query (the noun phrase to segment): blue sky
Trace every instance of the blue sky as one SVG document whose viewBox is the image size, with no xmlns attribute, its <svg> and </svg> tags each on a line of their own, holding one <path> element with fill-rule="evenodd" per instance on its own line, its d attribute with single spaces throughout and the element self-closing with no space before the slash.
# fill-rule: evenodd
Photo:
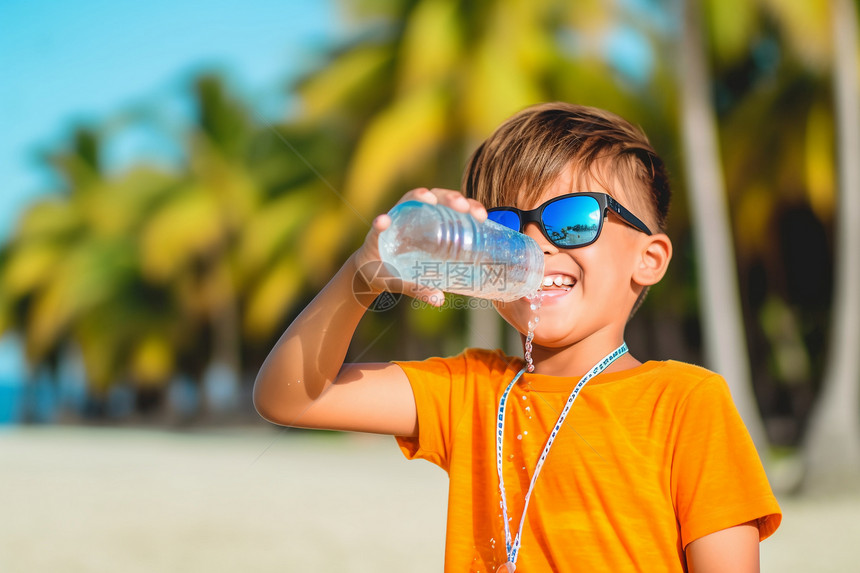
<svg viewBox="0 0 860 573">
<path fill-rule="evenodd" d="M 49 190 L 50 181 L 36 159 L 37 151 L 57 144 L 79 122 L 101 122 L 133 107 L 147 106 L 168 114 L 181 112 L 183 90 L 196 72 L 214 68 L 224 71 L 259 113 L 270 116 L 287 113 L 284 80 L 311 66 L 321 49 L 333 42 L 341 26 L 333 0 L 260 0 L 230 1 L 148 0 L 144 2 L 93 0 L 54 1 L 44 0 L 5 0 L 0 3 L 0 67 L 4 81 L 0 93 L 0 241 L 7 239 L 21 210 L 33 198 Z M 110 149 L 114 161 L 130 160 L 132 156 L 165 152 L 143 134 L 129 136 Z"/>
</svg>

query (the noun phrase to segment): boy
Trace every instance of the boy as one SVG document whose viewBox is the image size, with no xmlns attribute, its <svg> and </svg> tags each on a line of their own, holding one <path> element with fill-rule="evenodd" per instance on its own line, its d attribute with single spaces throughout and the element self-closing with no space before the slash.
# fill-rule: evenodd
<svg viewBox="0 0 860 573">
<path fill-rule="evenodd" d="M 646 571 L 743 572 L 759 570 L 758 543 L 777 528 L 782 517 L 750 439 L 718 374 L 678 362 L 638 362 L 623 343 L 625 325 L 649 286 L 663 278 L 673 250 L 663 230 L 669 203 L 669 188 L 664 166 L 642 133 L 618 116 L 596 109 L 556 102 L 532 107 L 507 120 L 472 156 L 463 178 L 467 198 L 455 191 L 416 189 L 403 198 L 447 205 L 482 220 L 489 217 L 533 237 L 545 253 L 545 277 L 532 353 L 534 372 L 525 372 L 523 360 L 497 351 L 468 349 L 458 356 L 400 363 L 342 364 L 350 339 L 366 307 L 387 287 L 439 305 L 443 293 L 425 286 L 365 276 L 360 270 L 379 265 L 378 236 L 391 222 L 387 215 L 377 216 L 365 242 L 287 330 L 266 361 L 255 384 L 254 403 L 262 416 L 277 424 L 393 434 L 407 458 L 424 458 L 446 469 L 450 479 L 445 571 Z M 523 335 L 534 315 L 528 300 L 494 304 L 498 312 Z"/>
</svg>

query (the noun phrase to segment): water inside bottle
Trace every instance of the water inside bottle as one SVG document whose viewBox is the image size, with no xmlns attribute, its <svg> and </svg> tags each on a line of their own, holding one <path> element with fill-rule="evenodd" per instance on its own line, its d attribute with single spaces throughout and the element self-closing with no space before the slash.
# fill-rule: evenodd
<svg viewBox="0 0 860 573">
<path fill-rule="evenodd" d="M 535 368 L 533 362 L 532 356 L 534 332 L 539 321 L 539 312 L 541 305 L 542 298 L 538 289 L 525 297 L 529 301 L 532 316 L 528 323 L 528 329 L 525 344 L 525 349 L 524 358 L 526 362 L 526 369 L 529 373 L 533 372 Z"/>
</svg>

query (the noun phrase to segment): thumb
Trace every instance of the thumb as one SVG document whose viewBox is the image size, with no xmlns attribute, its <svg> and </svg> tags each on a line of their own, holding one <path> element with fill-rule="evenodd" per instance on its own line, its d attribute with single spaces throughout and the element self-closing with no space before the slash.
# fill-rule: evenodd
<svg viewBox="0 0 860 573">
<path fill-rule="evenodd" d="M 443 291 L 437 289 L 433 289 L 420 285 L 416 285 L 412 282 L 403 293 L 431 306 L 439 308 L 444 304 L 445 299 L 445 295 Z"/>
</svg>

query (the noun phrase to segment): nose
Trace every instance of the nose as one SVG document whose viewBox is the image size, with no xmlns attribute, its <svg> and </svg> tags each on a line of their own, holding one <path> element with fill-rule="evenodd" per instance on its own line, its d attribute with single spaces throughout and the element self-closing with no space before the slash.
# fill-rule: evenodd
<svg viewBox="0 0 860 573">
<path fill-rule="evenodd" d="M 549 241 L 544 234 L 537 223 L 531 222 L 524 227 L 523 233 L 535 240 L 545 255 L 550 255 L 558 252 L 558 248 Z"/>
</svg>

